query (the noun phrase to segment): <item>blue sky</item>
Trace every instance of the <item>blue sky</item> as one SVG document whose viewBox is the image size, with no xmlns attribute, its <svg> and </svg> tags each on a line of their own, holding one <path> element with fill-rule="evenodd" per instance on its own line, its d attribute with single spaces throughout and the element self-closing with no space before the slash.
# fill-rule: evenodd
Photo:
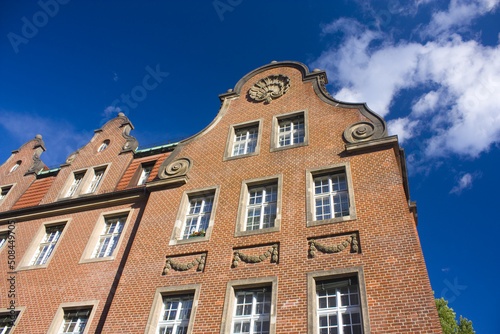
<svg viewBox="0 0 500 334">
<path fill-rule="evenodd" d="M 6 161 L 12 151 L 37 134 L 42 134 L 47 148 L 41 159 L 50 166 L 62 163 L 70 153 L 86 143 L 97 129 L 121 109 L 132 121 L 136 129 L 132 133 L 142 145 L 193 135 L 206 126 L 216 115 L 220 106 L 218 95 L 233 87 L 244 74 L 273 60 L 294 60 L 328 71 L 330 93 L 340 101 L 363 102 L 386 119 L 391 134 L 397 134 L 407 154 L 412 199 L 418 202 L 419 225 L 418 230 L 433 289 L 438 297 L 444 296 L 456 312 L 471 319 L 478 333 L 497 333 L 500 291 L 496 279 L 500 272 L 500 260 L 492 236 L 500 234 L 499 219 L 496 211 L 500 184 L 498 175 L 500 132 L 500 20 L 498 0 L 450 1 L 415 0 L 411 1 L 252 1 L 246 0 L 184 1 L 110 1 L 41 0 L 37 1 L 1 1 L 0 9 L 0 130 L 3 149 L 0 153 L 0 162 Z M 156 73 L 156 80 L 143 81 L 150 73 Z"/>
</svg>

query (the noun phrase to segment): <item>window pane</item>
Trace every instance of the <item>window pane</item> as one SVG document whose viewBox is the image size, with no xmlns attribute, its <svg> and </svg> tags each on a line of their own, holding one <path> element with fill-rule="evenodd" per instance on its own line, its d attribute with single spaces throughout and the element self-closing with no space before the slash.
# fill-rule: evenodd
<svg viewBox="0 0 500 334">
<path fill-rule="evenodd" d="M 334 175 L 316 177 L 314 178 L 315 190 L 314 189 L 315 207 L 315 220 L 321 220 L 346 216 L 350 215 L 349 204 L 349 200 L 346 177 L 345 173 L 332 174 Z"/>
</svg>

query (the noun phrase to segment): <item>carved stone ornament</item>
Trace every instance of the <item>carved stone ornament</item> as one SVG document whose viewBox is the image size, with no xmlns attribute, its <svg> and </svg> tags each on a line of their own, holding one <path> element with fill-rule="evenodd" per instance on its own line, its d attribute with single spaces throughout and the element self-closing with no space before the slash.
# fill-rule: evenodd
<svg viewBox="0 0 500 334">
<path fill-rule="evenodd" d="M 290 87 L 290 81 L 289 77 L 279 74 L 281 75 L 271 75 L 258 81 L 249 89 L 248 93 L 250 98 L 258 102 L 262 102 L 263 100 L 267 104 L 271 103 L 272 100 L 280 97 L 288 91 Z"/>
<path fill-rule="evenodd" d="M 189 169 L 193 166 L 189 158 L 179 158 L 167 164 L 165 160 L 160 166 L 158 175 L 160 179 L 166 179 L 184 176 L 188 173 Z"/>
<path fill-rule="evenodd" d="M 350 125 L 344 132 L 344 137 L 347 142 L 353 143 L 365 141 L 372 139 L 375 139 L 375 126 L 372 122 L 363 121 L 362 122 L 358 122 Z"/>
<path fill-rule="evenodd" d="M 351 253 L 359 253 L 359 248 L 357 238 L 355 233 L 351 234 L 345 241 L 339 244 L 331 246 L 327 246 L 322 244 L 315 240 L 311 240 L 309 243 L 309 256 L 314 259 L 316 250 L 318 250 L 324 253 L 337 253 L 342 251 L 351 245 Z"/>
<path fill-rule="evenodd" d="M 166 275 L 170 269 L 173 269 L 177 271 L 186 271 L 191 269 L 195 267 L 197 267 L 197 271 L 203 271 L 204 269 L 205 264 L 206 254 L 201 254 L 199 257 L 188 263 L 179 263 L 170 258 L 167 257 L 166 263 L 162 273 L 162 275 Z"/>
<path fill-rule="evenodd" d="M 238 266 L 240 260 L 241 261 L 248 263 L 258 263 L 263 261 L 270 257 L 271 257 L 271 263 L 277 263 L 278 259 L 278 244 L 274 244 L 270 249 L 263 254 L 261 255 L 250 256 L 243 253 L 239 250 L 234 251 L 233 264 L 234 269 Z"/>
</svg>

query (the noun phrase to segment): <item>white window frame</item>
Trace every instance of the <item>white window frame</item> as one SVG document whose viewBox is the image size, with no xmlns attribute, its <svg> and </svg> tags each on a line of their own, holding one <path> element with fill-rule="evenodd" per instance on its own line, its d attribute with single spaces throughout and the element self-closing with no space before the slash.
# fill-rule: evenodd
<svg viewBox="0 0 500 334">
<path fill-rule="evenodd" d="M 320 334 L 320 326 L 319 317 L 329 314 L 337 314 L 338 333 L 342 334 L 344 329 L 340 327 L 342 314 L 360 312 L 361 325 L 362 333 L 366 334 L 370 333 L 366 288 L 364 282 L 364 275 L 362 266 L 351 267 L 329 270 L 325 270 L 307 273 L 308 289 L 308 334 Z M 358 305 L 346 307 L 338 307 L 327 309 L 319 309 L 319 298 L 317 286 L 324 282 L 330 282 L 331 285 L 344 285 L 350 279 L 357 282 L 357 287 Z M 331 288 L 336 290 L 335 297 L 338 303 L 340 296 L 340 290 L 335 287 Z M 335 280 L 334 284 L 331 280 Z"/>
<path fill-rule="evenodd" d="M 87 195 L 97 194 L 110 168 L 110 164 L 105 164 L 103 165 L 95 166 L 83 169 L 76 170 L 71 172 L 65 185 L 60 193 L 59 199 L 69 199 Z"/>
<path fill-rule="evenodd" d="M 0 204 L 2 204 L 5 199 L 12 193 L 12 189 L 14 188 L 14 184 L 8 184 L 6 185 L 0 186 Z"/>
<path fill-rule="evenodd" d="M 254 153 L 257 145 L 258 135 L 258 126 L 250 126 L 245 128 L 235 129 L 233 144 L 232 153 L 231 157 L 249 154 Z"/>
<path fill-rule="evenodd" d="M 169 296 L 163 296 L 163 304 L 160 318 L 158 324 L 158 334 L 164 334 L 167 328 L 172 326 L 172 333 L 177 333 L 181 328 L 187 330 L 188 327 L 194 299 L 194 294 L 183 294 L 185 295 Z M 174 318 L 165 320 L 166 313 L 170 314 L 174 313 Z M 186 316 L 185 312 L 188 312 L 187 317 Z M 175 308 L 171 307 L 176 304 Z M 166 306 L 169 305 L 168 311 Z M 185 310 L 187 306 L 189 309 Z"/>
<path fill-rule="evenodd" d="M 128 218 L 128 212 L 126 215 L 109 217 L 104 217 L 104 225 L 103 230 L 100 236 L 99 235 L 99 240 L 93 253 L 91 258 L 102 258 L 111 256 L 113 253 L 120 239 L 126 222 Z"/>
<path fill-rule="evenodd" d="M 162 318 L 164 311 L 164 298 L 178 298 L 181 296 L 191 295 L 193 300 L 189 319 L 186 321 L 188 325 L 187 328 L 187 334 L 191 334 L 193 329 L 199 297 L 200 295 L 201 284 L 193 284 L 189 285 L 168 287 L 158 287 L 155 293 L 151 309 L 146 327 L 145 334 L 159 334 L 159 327 L 163 324 L 167 324 L 167 322 L 162 322 L 161 318 Z M 178 324 L 182 321 L 178 320 L 174 323 Z"/>
<path fill-rule="evenodd" d="M 83 172 L 77 172 L 73 173 L 73 178 L 70 186 L 65 196 L 67 198 L 73 197 L 77 194 L 80 187 L 85 177 L 86 173 L 86 171 L 81 171 Z"/>
<path fill-rule="evenodd" d="M 101 152 L 103 151 L 109 146 L 110 140 L 104 140 L 97 150 L 97 152 Z"/>
<path fill-rule="evenodd" d="M 74 302 L 60 304 L 56 312 L 52 322 L 46 334 L 60 334 L 63 327 L 65 321 L 64 317 L 66 313 L 81 310 L 81 311 L 89 309 L 91 310 L 87 320 L 85 328 L 82 334 L 89 334 L 92 323 L 95 316 L 96 315 L 99 302 L 98 300 L 90 300 L 92 301 Z"/>
<path fill-rule="evenodd" d="M 70 225 L 71 219 L 61 220 L 45 222 L 41 224 L 26 251 L 18 264 L 17 271 L 44 268 L 48 267 L 48 266 L 54 257 Z M 44 240 L 47 235 L 47 229 L 58 226 L 64 226 L 61 232 L 58 236 L 56 242 Z M 43 245 L 53 246 L 52 247 L 49 254 L 45 253 L 42 263 L 36 265 L 35 263 L 40 253 L 40 248 Z"/>
<path fill-rule="evenodd" d="M 308 113 L 307 109 L 304 110 L 296 111 L 284 114 L 278 115 L 273 116 L 273 124 L 271 134 L 271 146 L 270 151 L 272 152 L 277 151 L 304 146 L 307 146 L 309 143 L 309 130 Z M 294 128 L 297 120 L 302 120 L 303 124 L 303 134 L 300 141 L 295 141 L 293 135 L 301 131 Z M 287 134 L 290 135 L 290 143 L 285 145 L 281 144 L 280 138 Z M 286 131 L 281 131 L 283 122 L 291 122 L 291 129 Z"/>
<path fill-rule="evenodd" d="M 307 218 L 307 226 L 313 226 L 353 220 L 357 219 L 355 205 L 354 190 L 349 162 L 337 164 L 328 166 L 309 169 L 306 170 L 306 196 Z M 348 214 L 341 215 L 337 217 L 334 216 L 333 211 L 334 204 L 333 197 L 338 193 L 332 190 L 330 181 L 328 181 L 329 191 L 327 194 L 315 195 L 315 181 L 317 180 L 330 178 L 336 175 L 345 175 L 347 189 L 341 193 L 347 195 L 349 210 Z M 317 219 L 316 200 L 318 197 L 328 197 L 330 201 L 330 210 L 332 217 L 324 219 Z"/>
<path fill-rule="evenodd" d="M 259 278 L 253 278 L 230 281 L 227 283 L 222 323 L 220 332 L 221 334 L 234 333 L 234 326 L 235 322 L 244 320 L 251 321 L 251 325 L 260 320 L 269 319 L 269 334 L 276 334 L 276 328 L 277 296 L 277 277 L 263 277 Z M 255 314 L 254 309 L 255 304 L 252 295 L 252 314 L 250 315 L 240 316 L 236 315 L 237 299 L 238 293 L 244 291 L 255 291 L 258 289 L 265 289 L 263 288 L 271 290 L 270 299 L 269 315 L 261 315 Z M 253 327 L 250 328 L 253 332 Z"/>
<path fill-rule="evenodd" d="M 16 313 L 16 318 L 14 322 L 13 321 L 13 326 L 9 326 L 8 331 L 4 328 L 0 327 L 0 334 L 4 334 L 6 333 L 10 334 L 14 334 L 22 316 L 26 308 L 25 306 L 20 306 L 22 307 L 15 307 L 13 310 L 8 308 L 0 308 L 0 316 L 11 316 L 12 312 L 12 311 Z"/>
<path fill-rule="evenodd" d="M 9 172 L 9 174 L 15 171 L 19 168 L 22 163 L 22 160 L 18 160 L 15 165 L 13 165 Z"/>
<path fill-rule="evenodd" d="M 65 223 L 58 225 L 45 226 L 46 231 L 44 236 L 41 241 L 29 264 L 31 266 L 37 266 L 44 265 L 50 257 L 56 246 L 65 228 Z"/>
<path fill-rule="evenodd" d="M 270 315 L 272 291 L 268 291 L 270 287 L 263 287 L 261 288 L 256 288 L 248 289 L 244 288 L 235 291 L 235 295 L 234 308 L 231 329 L 233 334 L 246 333 L 248 332 L 242 328 L 245 322 L 249 324 L 249 333 L 252 334 L 262 332 L 266 322 L 268 331 L 270 326 Z M 261 326 L 261 330 L 257 331 L 253 331 L 258 322 Z M 245 314 L 246 306 L 250 306 L 250 312 Z M 239 325 L 239 330 L 235 331 L 236 325 Z M 243 297 L 243 302 L 241 303 L 240 297 Z M 259 297 L 263 298 L 263 301 L 259 301 Z M 260 305 L 261 310 L 259 313 L 258 309 Z M 246 298 L 250 296 L 250 301 Z M 266 313 L 266 308 L 268 309 Z"/>
<path fill-rule="evenodd" d="M 242 181 L 240 196 L 239 207 L 237 215 L 237 223 L 235 229 L 235 236 L 238 237 L 263 233 L 268 233 L 280 231 L 281 221 L 282 189 L 283 187 L 283 178 L 282 173 L 278 175 L 275 175 Z M 275 218 L 272 227 L 263 227 L 263 223 L 264 215 L 261 214 L 259 225 L 260 228 L 251 230 L 247 230 L 248 215 L 249 209 L 255 208 L 259 206 L 263 209 L 266 205 L 265 203 L 252 205 L 250 202 L 251 192 L 254 189 L 264 188 L 271 186 L 276 187 L 277 192 Z"/>
<path fill-rule="evenodd" d="M 138 186 L 145 185 L 147 182 L 152 171 L 154 167 L 154 164 L 141 164 L 141 171 L 137 184 Z"/>
<path fill-rule="evenodd" d="M 349 200 L 346 174 L 341 172 L 313 177 L 314 185 L 314 203 L 315 209 L 314 216 L 314 220 L 322 220 L 347 216 L 349 216 Z M 317 211 L 321 208 L 321 214 Z M 319 206 L 318 201 L 322 201 Z M 324 203 L 326 199 L 327 204 Z"/>
<path fill-rule="evenodd" d="M 7 244 L 9 233 L 8 231 L 0 231 L 0 250 L 2 249 L 5 244 Z"/>
<path fill-rule="evenodd" d="M 67 333 L 72 334 L 83 334 L 87 326 L 90 315 L 92 311 L 92 308 L 83 308 L 85 309 L 69 310 L 64 310 L 63 320 L 60 327 L 58 333 L 63 334 Z M 71 328 L 64 328 L 68 326 L 74 326 L 74 329 L 78 329 L 78 331 L 72 330 L 68 330 Z M 68 315 L 73 313 L 77 313 L 71 319 Z M 77 314 L 81 312 L 81 315 Z M 83 324 L 83 329 L 81 328 Z"/>
<path fill-rule="evenodd" d="M 100 214 L 84 251 L 79 262 L 80 263 L 85 263 L 107 261 L 113 261 L 117 257 L 122 243 L 126 236 L 131 221 L 136 218 L 136 210 L 132 209 L 123 209 L 119 210 L 104 212 Z M 120 217 L 126 217 L 126 219 L 119 235 L 115 233 L 106 233 L 106 221 Z M 101 242 L 107 238 L 114 238 L 111 253 L 108 242 L 104 255 L 106 256 L 99 257 L 99 250 L 101 247 Z"/>
<path fill-rule="evenodd" d="M 95 193 L 102 180 L 103 177 L 106 169 L 104 168 L 94 168 L 93 170 L 93 174 L 92 179 L 88 188 L 87 189 L 86 193 L 91 194 L 91 193 Z"/>
<path fill-rule="evenodd" d="M 215 186 L 196 190 L 186 191 L 183 194 L 171 238 L 170 245 L 177 244 L 206 241 L 210 239 L 216 214 L 220 186 Z M 205 232 L 205 234 L 201 236 L 191 237 L 186 237 L 187 226 L 187 221 L 190 216 L 197 219 L 195 232 L 200 232 L 202 227 L 201 220 L 204 214 L 200 213 L 194 213 L 190 214 L 191 204 L 193 200 L 198 198 L 205 199 L 212 198 L 212 204 L 210 214 Z"/>
<path fill-rule="evenodd" d="M 246 122 L 237 124 L 230 125 L 228 133 L 223 161 L 232 160 L 247 157 L 258 155 L 260 152 L 260 146 L 262 135 L 262 127 L 263 119 Z M 248 149 L 248 145 L 249 141 L 248 136 L 243 142 L 245 148 L 243 153 L 239 154 L 234 154 L 234 150 L 237 144 L 237 136 L 238 132 L 248 130 L 250 129 L 256 129 L 256 134 L 255 147 L 253 151 L 249 152 Z"/>
</svg>

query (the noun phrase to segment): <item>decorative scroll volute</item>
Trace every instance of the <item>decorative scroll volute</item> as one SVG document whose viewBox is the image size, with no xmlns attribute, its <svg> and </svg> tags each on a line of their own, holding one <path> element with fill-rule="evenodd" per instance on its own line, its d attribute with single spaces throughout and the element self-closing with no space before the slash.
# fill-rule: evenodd
<svg viewBox="0 0 500 334">
<path fill-rule="evenodd" d="M 179 158 L 169 163 L 163 162 L 159 169 L 158 177 L 161 179 L 166 179 L 186 176 L 186 175 L 192 166 L 191 160 L 187 158 Z"/>
<path fill-rule="evenodd" d="M 289 90 L 290 86 L 290 78 L 284 75 L 271 75 L 262 79 L 258 81 L 249 89 L 248 94 L 250 98 L 257 102 L 262 102 L 263 100 L 267 104 L 271 103 L 273 99 L 279 98 L 283 95 Z"/>
</svg>

